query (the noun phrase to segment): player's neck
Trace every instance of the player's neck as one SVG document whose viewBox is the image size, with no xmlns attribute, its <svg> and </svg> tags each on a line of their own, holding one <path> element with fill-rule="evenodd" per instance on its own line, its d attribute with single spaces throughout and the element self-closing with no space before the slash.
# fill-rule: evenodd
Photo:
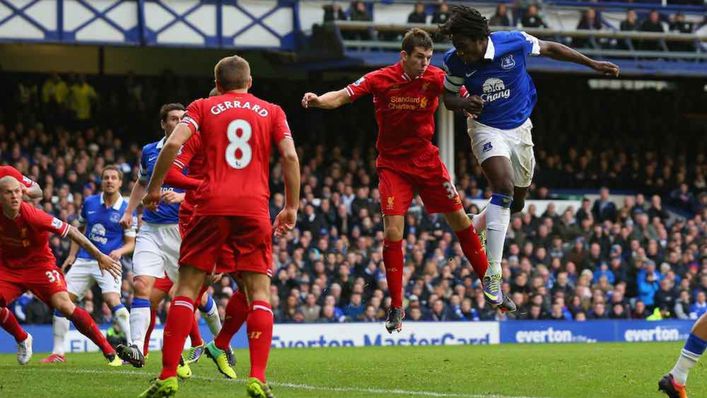
<svg viewBox="0 0 707 398">
<path fill-rule="evenodd" d="M 16 210 L 12 209 L 8 209 L 4 207 L 3 206 L 2 212 L 5 217 L 9 219 L 14 220 L 19 214 L 19 209 Z"/>
<path fill-rule="evenodd" d="M 103 195 L 104 205 L 107 207 L 112 207 L 117 201 L 120 194 L 117 190 L 116 192 L 111 194 L 104 192 L 103 191 Z"/>
<path fill-rule="evenodd" d="M 238 89 L 230 90 L 224 93 L 224 94 L 228 93 L 239 94 L 246 94 L 248 93 L 248 89 L 246 88 L 241 88 L 243 89 Z"/>
</svg>

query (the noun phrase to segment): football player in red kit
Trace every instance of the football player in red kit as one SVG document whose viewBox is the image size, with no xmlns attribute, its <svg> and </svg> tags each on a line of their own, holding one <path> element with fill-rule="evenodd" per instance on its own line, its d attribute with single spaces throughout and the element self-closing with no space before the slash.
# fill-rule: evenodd
<svg viewBox="0 0 707 398">
<path fill-rule="evenodd" d="M 396 64 L 368 73 L 355 82 L 338 91 L 329 92 L 320 96 L 313 93 L 305 93 L 301 104 L 306 108 L 333 109 L 354 101 L 368 94 L 372 95 L 379 131 L 377 141 L 378 156 L 376 165 L 378 173 L 382 212 L 384 216 L 384 242 L 383 255 L 391 303 L 385 325 L 389 333 L 401 330 L 404 316 L 403 304 L 403 273 L 404 261 L 402 247 L 404 217 L 412 201 L 414 193 L 418 192 L 428 212 L 433 213 L 443 213 L 447 221 L 455 232 L 465 255 L 479 277 L 484 277 L 488 262 L 478 237 L 464 211 L 460 198 L 445 166 L 440 159 L 439 150 L 432 142 L 435 130 L 434 117 L 440 96 L 444 93 L 444 80 L 445 72 L 441 69 L 430 65 L 433 49 L 432 39 L 426 31 L 415 28 L 407 32 L 402 42 L 401 60 Z M 516 310 L 511 300 L 506 300 L 509 306 L 508 310 Z M 478 112 L 483 107 L 479 101 Z"/>
<path fill-rule="evenodd" d="M 209 273 L 233 272 L 242 278 L 249 306 L 246 320 L 249 344 L 251 370 L 245 389 L 250 397 L 268 398 L 273 396 L 265 377 L 272 337 L 273 317 L 270 301 L 270 270 L 272 266 L 272 235 L 283 236 L 295 226 L 299 199 L 299 161 L 285 115 L 280 107 L 262 100 L 248 93 L 252 83 L 249 64 L 242 57 L 232 56 L 220 60 L 214 71 L 217 89 L 222 95 L 197 100 L 190 104 L 184 117 L 164 146 L 157 161 L 143 204 L 153 208 L 160 200 L 160 187 L 179 150 L 193 134 L 199 134 L 206 163 L 203 182 L 196 191 L 194 214 L 188 226 L 180 251 L 179 277 L 166 325 L 161 374 L 140 397 L 174 397 L 178 388 L 176 371 L 182 349 L 191 325 L 195 301 Z M 286 204 L 271 226 L 269 214 L 269 160 L 274 144 L 278 147 L 283 162 Z M 231 247 L 233 256 L 222 256 L 224 243 Z"/>
</svg>

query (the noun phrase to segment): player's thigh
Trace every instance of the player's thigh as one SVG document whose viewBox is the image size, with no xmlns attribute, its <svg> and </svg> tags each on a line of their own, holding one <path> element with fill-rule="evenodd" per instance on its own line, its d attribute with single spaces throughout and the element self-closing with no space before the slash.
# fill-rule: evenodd
<svg viewBox="0 0 707 398">
<path fill-rule="evenodd" d="M 213 272 L 230 272 L 226 270 L 220 271 L 215 271 L 215 267 L 222 247 L 227 240 L 231 232 L 231 222 L 227 216 L 201 216 L 195 215 L 191 221 L 181 244 L 180 251 L 179 264 L 197 268 L 209 274 Z"/>
<path fill-rule="evenodd" d="M 406 214 L 412 201 L 414 194 L 414 190 L 412 182 L 402 173 L 386 167 L 379 167 L 377 171 L 379 176 L 379 189 L 381 197 L 381 210 L 384 215 L 389 216 L 402 216 Z"/>
<path fill-rule="evenodd" d="M 147 276 L 155 278 L 159 278 L 164 276 L 164 263 L 161 244 L 161 240 L 158 235 L 159 231 L 156 225 L 145 223 L 137 235 L 135 248 L 133 256 L 133 274 L 136 276 Z"/>
<path fill-rule="evenodd" d="M 64 276 L 57 267 L 51 268 L 47 267 L 46 269 L 41 269 L 36 272 L 26 273 L 26 281 L 24 284 L 34 295 L 46 304 L 51 305 L 53 295 L 60 293 L 65 293 L 67 298 L 69 297 L 67 290 L 66 282 Z"/>
<path fill-rule="evenodd" d="M 163 248 L 162 252 L 164 268 L 164 272 L 171 281 L 176 282 L 179 274 L 179 253 L 182 241 L 182 237 L 178 224 L 168 224 L 160 226 L 158 236 L 160 248 Z"/>
<path fill-rule="evenodd" d="M 237 271 L 242 273 L 245 272 L 257 273 L 267 275 L 272 275 L 272 227 L 268 218 L 240 217 L 231 217 L 233 224 L 228 240 L 229 243 L 233 248 L 235 255 L 235 266 Z"/>
<path fill-rule="evenodd" d="M 513 186 L 513 170 L 510 163 L 511 157 L 511 149 L 504 135 L 504 131 L 486 126 L 474 121 L 468 123 L 468 132 L 471 142 L 471 148 L 474 155 L 481 166 L 486 177 L 494 191 L 511 195 Z"/>
<path fill-rule="evenodd" d="M 438 156 L 437 158 L 426 167 L 420 170 L 415 177 L 415 185 L 423 202 L 426 209 L 429 213 L 440 213 L 444 214 L 456 211 L 463 208 L 459 195 L 446 167 Z"/>
<path fill-rule="evenodd" d="M 96 266 L 94 270 L 93 278 L 99 286 L 103 294 L 114 293 L 120 295 L 122 286 L 122 271 L 120 276 L 116 277 L 107 272 L 102 273 L 98 267 Z"/>
<path fill-rule="evenodd" d="M 83 299 L 86 292 L 92 287 L 95 277 L 95 273 L 98 269 L 98 263 L 95 261 L 88 261 L 84 259 L 77 259 L 72 266 L 68 273 L 66 273 L 65 278 L 68 292 L 73 295 L 79 300 Z"/>
<path fill-rule="evenodd" d="M 22 284 L 16 281 L 11 280 L 0 273 L 0 307 L 4 307 L 10 304 L 26 290 L 27 290 Z"/>
<path fill-rule="evenodd" d="M 536 163 L 534 152 L 534 146 L 531 133 L 532 124 L 529 119 L 525 124 L 514 130 L 516 136 L 511 148 L 511 161 L 514 177 L 513 182 L 515 187 L 525 188 L 531 185 L 532 180 Z"/>
</svg>

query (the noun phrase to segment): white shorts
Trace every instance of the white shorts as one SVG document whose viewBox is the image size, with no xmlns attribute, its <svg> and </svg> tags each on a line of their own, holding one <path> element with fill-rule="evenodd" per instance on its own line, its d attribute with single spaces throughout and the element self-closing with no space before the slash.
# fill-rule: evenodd
<svg viewBox="0 0 707 398">
<path fill-rule="evenodd" d="M 76 296 L 81 300 L 94 283 L 98 284 L 103 294 L 110 293 L 116 293 L 120 295 L 121 291 L 122 278 L 115 279 L 109 272 L 102 274 L 98 266 L 97 260 L 91 259 L 77 258 L 69 271 L 65 276 L 68 292 Z"/>
<path fill-rule="evenodd" d="M 471 118 L 467 118 L 468 133 L 471 140 L 471 147 L 474 154 L 480 164 L 489 158 L 499 156 L 507 158 L 511 161 L 514 174 L 514 187 L 528 187 L 532 181 L 535 165 L 532 136 L 531 131 L 533 126 L 531 120 L 527 119 L 522 125 L 516 128 L 507 130 L 497 129 L 478 122 Z"/>
<path fill-rule="evenodd" d="M 178 224 L 163 224 L 143 223 L 138 232 L 136 240 L 136 244 L 133 256 L 133 273 L 137 276 L 151 276 L 157 278 L 162 278 L 166 274 L 169 279 L 176 283 L 178 275 L 178 263 L 181 240 Z"/>
</svg>

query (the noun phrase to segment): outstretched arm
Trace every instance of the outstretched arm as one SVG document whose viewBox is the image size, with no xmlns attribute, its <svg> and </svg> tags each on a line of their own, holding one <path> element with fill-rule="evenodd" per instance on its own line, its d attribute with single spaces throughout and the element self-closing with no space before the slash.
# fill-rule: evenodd
<svg viewBox="0 0 707 398">
<path fill-rule="evenodd" d="M 598 61 L 590 58 L 571 48 L 560 43 L 549 41 L 538 40 L 541 56 L 545 56 L 559 61 L 572 62 L 589 67 L 596 71 L 605 75 L 617 77 L 619 76 L 620 70 L 618 66 L 610 62 L 604 61 Z"/>
<path fill-rule="evenodd" d="M 73 226 L 69 226 L 69 230 L 67 236 L 74 242 L 84 249 L 93 257 L 97 260 L 101 271 L 107 271 L 115 278 L 119 278 L 122 271 L 122 267 L 118 260 L 113 259 L 102 253 L 89 239 Z"/>
<path fill-rule="evenodd" d="M 305 93 L 301 103 L 304 108 L 311 108 L 334 109 L 351 102 L 350 96 L 345 88 L 340 90 L 328 92 L 319 96 L 317 94 L 309 92 Z"/>
</svg>

